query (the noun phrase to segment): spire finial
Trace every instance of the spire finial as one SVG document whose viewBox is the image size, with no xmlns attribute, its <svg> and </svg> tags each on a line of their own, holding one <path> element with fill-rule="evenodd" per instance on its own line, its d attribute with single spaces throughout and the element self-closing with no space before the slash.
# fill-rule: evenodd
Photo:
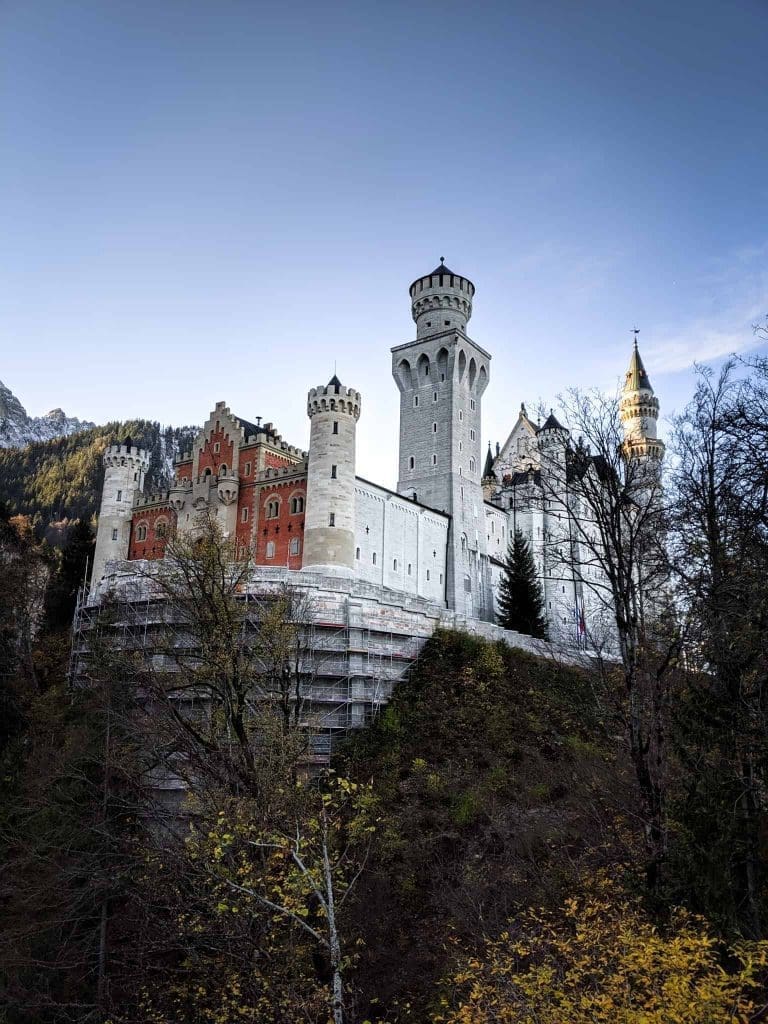
<svg viewBox="0 0 768 1024">
<path fill-rule="evenodd" d="M 638 339 L 637 337 L 640 332 L 640 330 L 636 328 L 633 328 L 632 332 L 634 336 L 634 346 L 636 350 L 638 346 Z"/>
<path fill-rule="evenodd" d="M 446 259 L 442 256 L 441 255 L 440 260 L 441 265 L 444 264 L 445 260 Z"/>
</svg>

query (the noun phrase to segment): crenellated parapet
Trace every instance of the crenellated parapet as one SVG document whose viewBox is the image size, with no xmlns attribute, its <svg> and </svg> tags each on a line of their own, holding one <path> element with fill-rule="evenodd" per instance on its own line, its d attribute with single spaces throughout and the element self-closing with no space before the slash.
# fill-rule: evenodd
<svg viewBox="0 0 768 1024">
<path fill-rule="evenodd" d="M 472 301 L 475 291 L 475 286 L 470 280 L 450 270 L 441 259 L 441 263 L 431 273 L 416 279 L 410 287 L 412 317 L 417 326 L 418 337 L 458 328 L 464 331 L 472 313 Z"/>
<path fill-rule="evenodd" d="M 127 469 L 144 473 L 148 470 L 150 461 L 149 452 L 132 444 L 128 438 L 126 442 L 111 445 L 104 453 L 103 462 L 106 469 L 114 469 L 118 468 Z"/>
<path fill-rule="evenodd" d="M 328 385 L 312 388 L 308 393 L 307 412 L 310 419 L 317 414 L 335 411 L 354 416 L 355 420 L 359 418 L 361 407 L 361 396 L 359 392 L 335 382 L 338 378 L 334 377 Z"/>
<path fill-rule="evenodd" d="M 165 490 L 147 494 L 138 495 L 134 501 L 133 507 L 135 512 L 140 510 L 162 506 L 169 506 L 170 490 Z"/>
</svg>

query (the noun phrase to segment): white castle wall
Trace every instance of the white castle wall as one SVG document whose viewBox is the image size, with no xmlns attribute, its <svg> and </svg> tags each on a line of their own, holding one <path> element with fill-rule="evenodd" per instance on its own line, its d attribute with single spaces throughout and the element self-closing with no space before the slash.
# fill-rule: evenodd
<svg viewBox="0 0 768 1024">
<path fill-rule="evenodd" d="M 386 587 L 438 603 L 445 602 L 446 584 L 446 555 L 449 519 L 390 491 L 358 478 L 355 490 L 355 577 L 366 582 Z"/>
</svg>

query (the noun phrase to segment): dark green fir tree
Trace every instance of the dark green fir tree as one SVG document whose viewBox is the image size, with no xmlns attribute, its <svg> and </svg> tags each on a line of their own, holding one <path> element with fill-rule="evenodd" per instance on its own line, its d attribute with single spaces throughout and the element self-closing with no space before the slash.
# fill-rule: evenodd
<svg viewBox="0 0 768 1024">
<path fill-rule="evenodd" d="M 520 529 L 516 529 L 508 550 L 504 571 L 499 588 L 499 623 L 505 628 L 539 638 L 547 638 L 547 630 L 542 589 L 537 577 L 535 564 L 530 544 Z"/>
</svg>

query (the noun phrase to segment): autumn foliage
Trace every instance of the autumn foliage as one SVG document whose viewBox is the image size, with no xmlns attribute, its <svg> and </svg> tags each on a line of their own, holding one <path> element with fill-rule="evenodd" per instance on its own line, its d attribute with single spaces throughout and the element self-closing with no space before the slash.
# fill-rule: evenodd
<svg viewBox="0 0 768 1024">
<path fill-rule="evenodd" d="M 480 955 L 466 957 L 449 980 L 454 995 L 442 997 L 444 1011 L 435 1015 L 434 1024 L 610 1024 L 743 1024 L 762 1019 L 765 977 L 768 966 L 768 941 L 744 942 L 725 950 L 704 921 L 682 910 L 674 911 L 666 927 L 654 925 L 637 900 L 628 898 L 616 885 L 602 878 L 581 895 L 569 898 L 559 912 L 529 910 L 510 923 L 509 928 L 485 944 Z"/>
</svg>

